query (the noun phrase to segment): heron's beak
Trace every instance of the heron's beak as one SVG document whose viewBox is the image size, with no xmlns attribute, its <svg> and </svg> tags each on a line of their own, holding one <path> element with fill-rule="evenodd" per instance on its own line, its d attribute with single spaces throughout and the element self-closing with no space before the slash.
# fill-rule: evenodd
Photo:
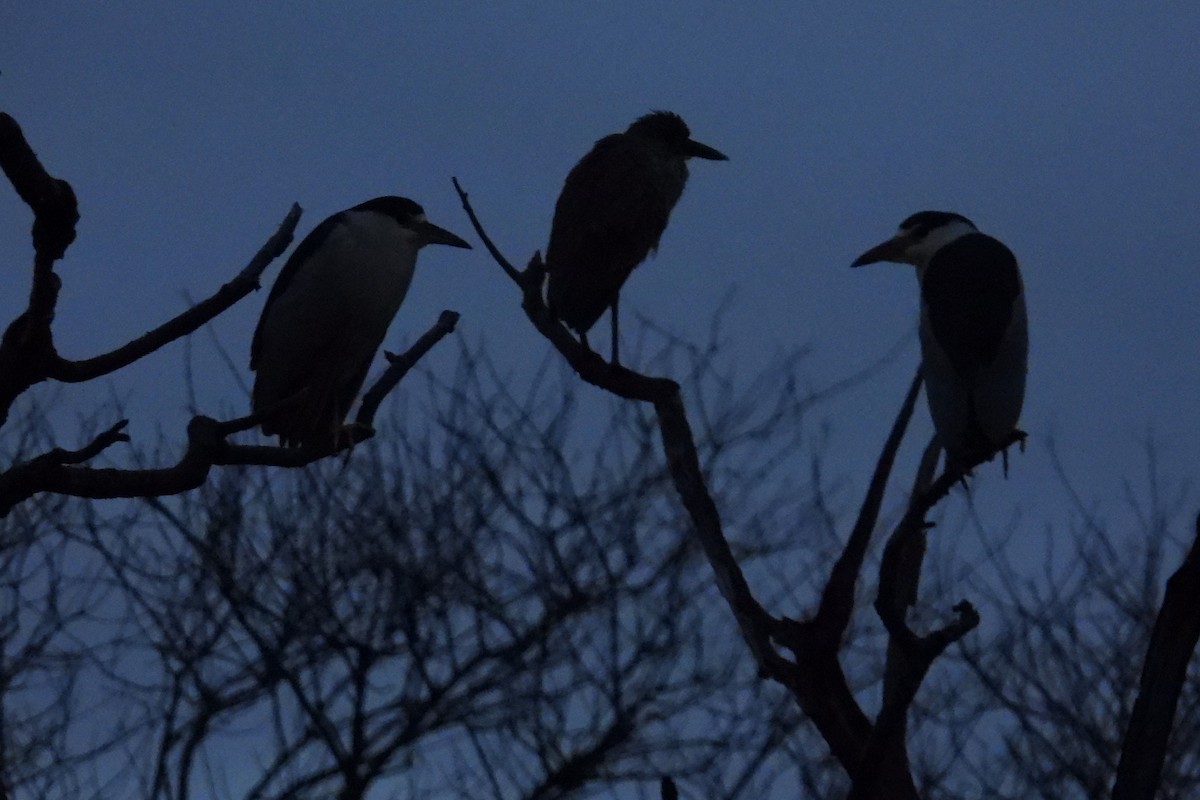
<svg viewBox="0 0 1200 800">
<path fill-rule="evenodd" d="M 427 221 L 422 221 L 417 225 L 417 229 L 423 241 L 427 244 L 441 244 L 468 249 L 472 249 L 471 245 L 463 239 L 447 230 Z"/>
<path fill-rule="evenodd" d="M 887 240 L 863 253 L 852 263 L 850 267 L 858 267 L 884 261 L 902 262 L 904 252 L 908 244 L 908 240 L 901 236 L 897 236 Z"/>
<path fill-rule="evenodd" d="M 709 160 L 729 160 L 727 156 L 716 149 L 702 143 L 689 139 L 684 144 L 683 150 L 686 157 L 696 157 Z"/>
</svg>

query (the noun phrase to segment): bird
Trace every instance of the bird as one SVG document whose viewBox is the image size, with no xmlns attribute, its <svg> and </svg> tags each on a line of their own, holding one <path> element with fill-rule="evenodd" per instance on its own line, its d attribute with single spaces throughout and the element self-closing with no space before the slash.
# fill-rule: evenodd
<svg viewBox="0 0 1200 800">
<path fill-rule="evenodd" d="M 726 154 L 692 139 L 688 126 L 678 114 L 656 110 L 635 120 L 624 132 L 603 136 L 569 172 L 557 201 L 545 260 L 548 276 L 547 303 L 552 314 L 578 333 L 587 347 L 587 333 L 607 308 L 612 310 L 612 363 L 618 363 L 618 298 L 623 285 L 632 272 L 651 252 L 655 251 L 688 178 L 687 160 L 694 157 L 710 160 L 728 160 Z"/>
<path fill-rule="evenodd" d="M 921 295 L 919 331 L 923 374 L 929 408 L 938 440 L 946 453 L 946 469 L 965 472 L 1024 436 L 1017 427 L 1025 396 L 1028 346 L 1027 314 L 1022 277 L 1015 256 L 1004 243 L 979 231 L 974 223 L 959 213 L 923 210 L 906 218 L 893 237 L 866 251 L 853 262 L 853 268 L 884 261 L 912 264 L 916 269 Z"/>
<path fill-rule="evenodd" d="M 283 447 L 335 447 L 339 430 L 366 377 L 370 364 L 411 284 L 418 252 L 424 245 L 439 244 L 468 249 L 472 246 L 460 237 L 428 221 L 420 204 L 403 197 L 382 195 L 335 214 L 318 224 L 298 245 L 279 274 L 267 298 L 252 340 L 250 366 L 256 374 L 252 395 L 253 411 L 264 414 L 260 424 L 265 435 L 277 435 Z"/>
</svg>

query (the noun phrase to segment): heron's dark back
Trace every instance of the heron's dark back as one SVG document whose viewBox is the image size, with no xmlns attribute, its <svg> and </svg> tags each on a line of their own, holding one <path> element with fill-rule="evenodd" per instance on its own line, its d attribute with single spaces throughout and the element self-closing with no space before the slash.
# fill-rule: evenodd
<svg viewBox="0 0 1200 800">
<path fill-rule="evenodd" d="M 586 332 L 613 302 L 630 272 L 656 248 L 668 222 L 670 213 L 683 191 L 688 175 L 685 159 L 674 154 L 662 144 L 627 134 L 614 134 L 601 139 L 570 172 L 557 202 L 546 259 L 549 274 L 548 301 L 553 312 L 575 331 Z"/>
</svg>

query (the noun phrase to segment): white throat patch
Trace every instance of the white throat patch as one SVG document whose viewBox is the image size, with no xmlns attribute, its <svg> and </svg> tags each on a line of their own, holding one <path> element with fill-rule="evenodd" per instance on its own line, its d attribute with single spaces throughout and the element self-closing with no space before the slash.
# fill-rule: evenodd
<svg viewBox="0 0 1200 800">
<path fill-rule="evenodd" d="M 944 246 L 956 240 L 962 236 L 979 232 L 973 226 L 960 220 L 954 220 L 947 224 L 931 230 L 922 240 L 911 245 L 905 250 L 905 257 L 907 261 L 917 267 L 919 275 L 923 273 L 933 255 Z M 903 229 L 898 235 L 904 235 Z"/>
</svg>

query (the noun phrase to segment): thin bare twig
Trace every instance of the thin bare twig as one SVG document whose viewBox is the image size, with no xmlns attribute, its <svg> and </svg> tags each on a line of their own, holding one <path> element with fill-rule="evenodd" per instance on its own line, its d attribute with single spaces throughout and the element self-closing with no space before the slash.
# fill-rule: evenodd
<svg viewBox="0 0 1200 800">
<path fill-rule="evenodd" d="M 303 209 L 297 204 L 293 204 L 276 231 L 238 274 L 209 297 L 147 333 L 110 352 L 82 360 L 75 361 L 56 356 L 48 366 L 45 377 L 64 382 L 84 382 L 113 372 L 131 364 L 169 343 L 195 331 L 256 289 L 260 288 L 259 278 L 268 265 L 288 249 Z"/>
<path fill-rule="evenodd" d="M 364 394 L 355 421 L 356 425 L 373 426 L 375 415 L 383 399 L 392 391 L 415 364 L 435 345 L 454 330 L 460 317 L 459 313 L 445 309 L 431 328 L 417 340 L 409 350 L 400 355 L 386 354 L 390 366 Z"/>
</svg>

